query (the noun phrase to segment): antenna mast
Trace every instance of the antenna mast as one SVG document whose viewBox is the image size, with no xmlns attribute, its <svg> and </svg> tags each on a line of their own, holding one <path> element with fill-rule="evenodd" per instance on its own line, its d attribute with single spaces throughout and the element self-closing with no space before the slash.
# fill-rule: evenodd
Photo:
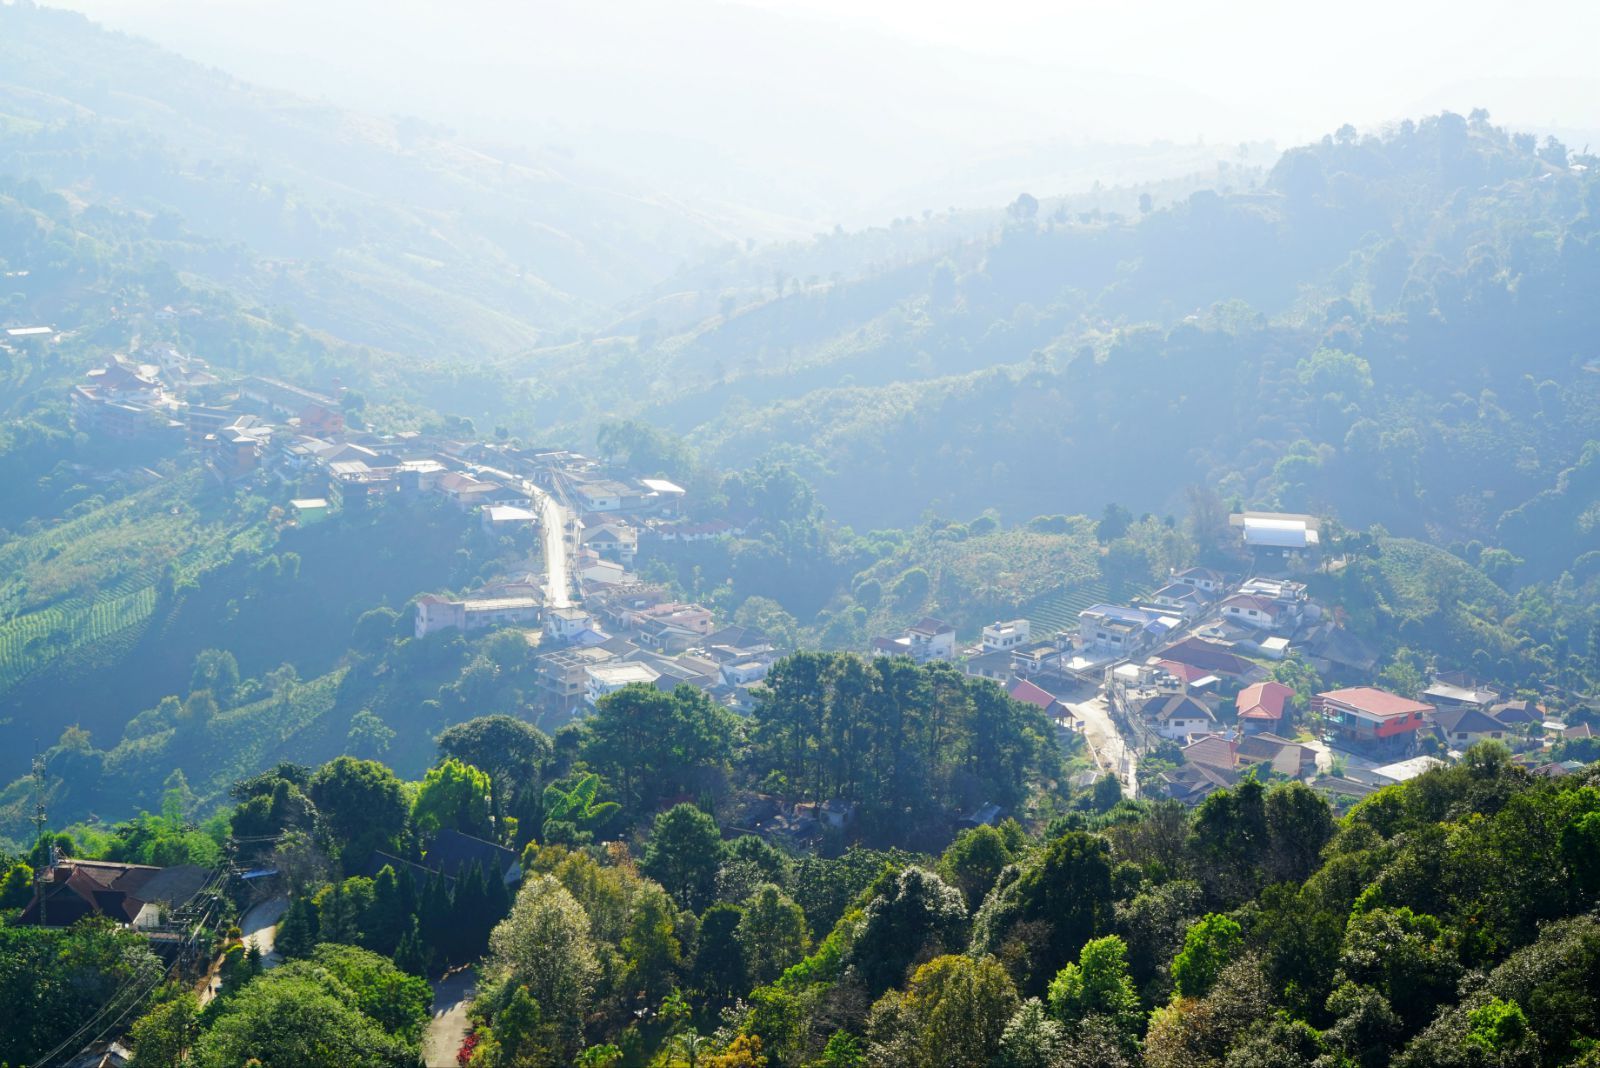
<svg viewBox="0 0 1600 1068">
<path fill-rule="evenodd" d="M 36 753 L 32 761 L 32 773 L 35 789 L 35 802 L 33 820 L 36 830 L 35 841 L 36 847 L 43 843 L 46 823 L 45 787 L 45 760 Z M 42 859 L 43 863 L 35 869 L 35 892 L 39 907 L 38 920 L 40 927 L 47 926 L 45 880 L 53 868 L 54 850 L 53 844 L 46 849 Z"/>
</svg>

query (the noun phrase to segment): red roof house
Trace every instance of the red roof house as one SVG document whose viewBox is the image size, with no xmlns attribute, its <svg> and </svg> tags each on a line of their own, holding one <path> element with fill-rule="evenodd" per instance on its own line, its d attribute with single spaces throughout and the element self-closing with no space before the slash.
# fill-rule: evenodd
<svg viewBox="0 0 1600 1068">
<path fill-rule="evenodd" d="M 1012 699 L 1033 705 L 1050 715 L 1055 716 L 1060 714 L 1062 708 L 1057 698 L 1033 683 L 1022 679 L 1017 679 L 1008 688 L 1008 692 Z"/>
<path fill-rule="evenodd" d="M 1404 748 L 1427 723 L 1426 717 L 1435 711 L 1434 706 L 1416 701 L 1373 687 L 1353 687 L 1318 694 L 1313 701 L 1313 710 L 1320 712 L 1333 733 L 1347 742 L 1386 749 Z"/>
<path fill-rule="evenodd" d="M 1245 730 L 1274 730 L 1283 718 L 1288 702 L 1295 694 L 1291 688 L 1274 680 L 1250 685 L 1241 690 L 1236 699 L 1236 707 L 1240 721 Z"/>
</svg>

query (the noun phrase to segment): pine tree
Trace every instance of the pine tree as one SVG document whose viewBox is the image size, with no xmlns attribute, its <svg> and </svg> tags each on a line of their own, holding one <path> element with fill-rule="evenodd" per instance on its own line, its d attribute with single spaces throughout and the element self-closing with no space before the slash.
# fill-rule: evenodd
<svg viewBox="0 0 1600 1068">
<path fill-rule="evenodd" d="M 487 945 L 488 932 L 508 915 L 514 898 L 503 877 L 491 871 L 486 880 L 486 906 L 482 928 L 484 945 Z"/>
<path fill-rule="evenodd" d="M 403 901 L 397 877 L 392 867 L 387 865 L 380 871 L 373 887 L 373 902 L 362 924 L 366 937 L 366 946 L 381 954 L 388 955 L 393 953 L 407 926 L 408 911 Z"/>
<path fill-rule="evenodd" d="M 394 961 L 397 967 L 411 975 L 426 978 L 429 968 L 429 953 L 422 942 L 417 917 L 413 915 L 410 919 L 409 929 L 400 939 L 394 955 Z"/>
<path fill-rule="evenodd" d="M 449 942 L 452 960 L 466 960 L 481 955 L 487 943 L 487 932 L 481 928 L 482 921 L 488 912 L 489 898 L 488 891 L 481 868 L 473 864 L 457 881 L 452 906 Z"/>
<path fill-rule="evenodd" d="M 360 943 L 360 917 L 356 915 L 354 902 L 346 892 L 343 884 L 334 883 L 321 899 L 318 910 L 318 927 L 319 941 L 355 945 Z"/>
<path fill-rule="evenodd" d="M 418 915 L 420 936 L 424 947 L 431 956 L 448 956 L 448 939 L 451 923 L 452 895 L 442 875 L 434 872 L 428 879 L 419 904 Z"/>
<path fill-rule="evenodd" d="M 402 867 L 397 875 L 397 887 L 401 906 L 406 916 L 415 916 L 420 904 L 418 889 L 411 869 L 408 865 Z"/>
<path fill-rule="evenodd" d="M 308 956 L 318 941 L 318 919 L 316 910 L 309 899 L 304 897 L 294 897 L 276 931 L 275 948 L 284 958 L 296 958 Z"/>
</svg>

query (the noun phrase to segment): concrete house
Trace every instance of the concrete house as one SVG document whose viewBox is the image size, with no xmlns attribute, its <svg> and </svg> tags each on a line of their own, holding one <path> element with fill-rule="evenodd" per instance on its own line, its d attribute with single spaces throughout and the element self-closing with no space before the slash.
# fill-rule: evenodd
<svg viewBox="0 0 1600 1068">
<path fill-rule="evenodd" d="M 1160 640 L 1181 623 L 1178 617 L 1120 605 L 1098 604 L 1079 612 L 1079 635 L 1082 645 L 1087 648 L 1101 648 L 1119 655 L 1129 655 L 1141 651 Z"/>
<path fill-rule="evenodd" d="M 1193 619 L 1202 614 L 1209 602 L 1208 597 L 1196 587 L 1187 583 L 1175 582 L 1162 588 L 1151 595 L 1150 600 L 1154 605 L 1185 619 Z"/>
<path fill-rule="evenodd" d="M 1188 585 L 1206 594 L 1214 596 L 1222 592 L 1226 587 L 1226 577 L 1220 572 L 1206 567 L 1192 567 L 1179 571 L 1173 572 L 1171 576 L 1174 582 Z"/>
<path fill-rule="evenodd" d="M 1224 618 L 1236 621 L 1251 627 L 1261 629 L 1274 629 L 1278 624 L 1282 610 L 1276 602 L 1263 597 L 1240 593 L 1226 598 L 1221 605 L 1221 611 Z"/>
<path fill-rule="evenodd" d="M 1192 736 L 1214 732 L 1218 724 L 1209 706 L 1191 695 L 1181 694 L 1160 694 L 1145 701 L 1140 712 L 1160 736 L 1174 741 L 1185 742 Z"/>
<path fill-rule="evenodd" d="M 657 670 L 647 664 L 634 661 L 612 661 L 589 666 L 584 669 L 585 681 L 584 695 L 588 704 L 592 706 L 604 697 L 632 684 L 654 685 L 660 674 Z"/>
<path fill-rule="evenodd" d="M 1029 643 L 1031 635 L 1031 626 L 1028 620 L 1017 619 L 1008 621 L 998 621 L 984 627 L 982 633 L 982 646 L 986 652 L 1007 651 Z"/>
<path fill-rule="evenodd" d="M 1313 698 L 1312 708 L 1321 714 L 1336 740 L 1345 745 L 1388 754 L 1402 753 L 1410 748 L 1418 732 L 1428 725 L 1427 717 L 1436 710 L 1432 705 L 1412 700 L 1377 688 L 1363 686 L 1324 692 Z"/>
<path fill-rule="evenodd" d="M 1285 717 L 1288 703 L 1295 695 L 1291 688 L 1275 681 L 1253 683 L 1241 690 L 1236 699 L 1236 707 L 1241 729 L 1247 733 L 1271 733 L 1277 731 Z"/>
<path fill-rule="evenodd" d="M 499 626 L 538 622 L 542 603 L 535 597 L 510 597 L 451 600 L 430 594 L 417 599 L 415 606 L 414 636 L 419 639 L 440 631 L 452 628 L 470 632 Z"/>
<path fill-rule="evenodd" d="M 1477 707 L 1462 706 L 1437 710 L 1428 717 L 1434 729 L 1447 748 L 1455 750 L 1464 750 L 1480 740 L 1505 740 L 1510 734 L 1507 726 Z"/>
<path fill-rule="evenodd" d="M 933 660 L 953 660 L 956 654 L 956 633 L 953 627 L 941 620 L 931 617 L 925 617 L 906 631 L 913 659 L 922 662 Z"/>
</svg>

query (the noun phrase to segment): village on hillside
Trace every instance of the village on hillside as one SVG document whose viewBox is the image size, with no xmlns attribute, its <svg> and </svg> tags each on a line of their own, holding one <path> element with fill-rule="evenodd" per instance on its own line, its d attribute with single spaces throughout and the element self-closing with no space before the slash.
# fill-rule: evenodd
<svg viewBox="0 0 1600 1068">
<path fill-rule="evenodd" d="M 1553 744 L 1586 736 L 1591 727 L 1550 720 L 1539 704 L 1492 692 L 1464 673 L 1440 673 L 1420 694 L 1398 694 L 1374 685 L 1378 654 L 1340 622 L 1339 606 L 1318 603 L 1301 579 L 1324 564 L 1320 520 L 1313 516 L 1238 511 L 1229 520 L 1228 568 L 1175 569 L 1166 585 L 1123 603 L 1097 603 L 1078 612 L 1076 628 L 1043 633 L 1023 618 L 993 622 L 967 637 L 936 617 L 872 640 L 868 654 L 953 663 L 1047 713 L 1066 742 L 1080 736 L 1088 759 L 1073 785 L 1080 788 L 1111 775 L 1127 796 L 1166 797 L 1191 805 L 1249 775 L 1305 781 L 1342 805 L 1456 758 L 1482 738 L 1501 741 L 1539 774 L 1560 776 L 1572 768 L 1548 758 Z M 781 650 L 762 632 L 732 624 L 633 571 L 642 544 L 701 541 L 744 534 L 730 518 L 691 523 L 684 515 L 685 489 L 670 480 L 636 476 L 574 452 L 416 433 L 379 434 L 351 424 L 339 385 L 323 392 L 259 375 L 225 383 L 202 362 L 163 344 L 133 357 L 117 355 L 70 391 L 74 423 L 83 432 L 119 439 L 161 439 L 193 449 L 212 478 L 223 485 L 265 472 L 294 491 L 287 520 L 300 525 L 418 495 L 438 495 L 496 535 L 523 539 L 543 561 L 542 570 L 509 575 L 462 596 L 418 591 L 414 636 L 517 627 L 533 646 L 540 684 L 535 712 L 542 724 L 564 723 L 624 686 L 697 687 L 731 710 L 748 713 Z M 1299 693 L 1279 666 L 1298 663 L 1338 686 Z M 972 822 L 994 822 L 1003 812 L 974 812 Z"/>
</svg>

